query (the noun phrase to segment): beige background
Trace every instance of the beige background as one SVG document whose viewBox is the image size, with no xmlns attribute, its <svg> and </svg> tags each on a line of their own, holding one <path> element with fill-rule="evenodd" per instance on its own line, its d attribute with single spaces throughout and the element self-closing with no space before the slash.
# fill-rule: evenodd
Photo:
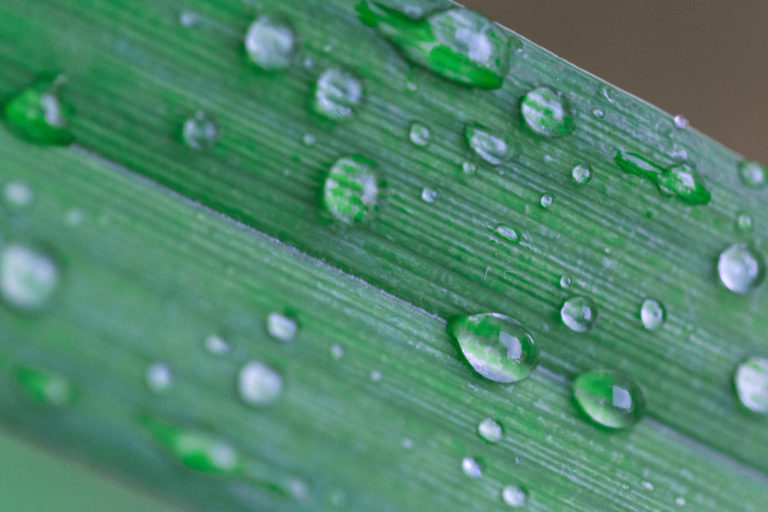
<svg viewBox="0 0 768 512">
<path fill-rule="evenodd" d="M 768 0 L 464 0 L 465 5 L 481 12 L 581 67 L 673 114 L 681 113 L 686 116 L 694 127 L 750 158 L 768 165 Z"/>
</svg>

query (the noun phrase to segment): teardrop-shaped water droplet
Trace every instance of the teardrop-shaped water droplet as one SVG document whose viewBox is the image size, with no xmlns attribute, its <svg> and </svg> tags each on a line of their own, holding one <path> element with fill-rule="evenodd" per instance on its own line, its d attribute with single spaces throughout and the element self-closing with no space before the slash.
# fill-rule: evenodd
<svg viewBox="0 0 768 512">
<path fill-rule="evenodd" d="M 375 28 L 410 61 L 427 68 L 445 78 L 465 84 L 488 89 L 500 88 L 509 70 L 510 60 L 510 41 L 506 33 L 494 22 L 471 10 L 455 7 L 433 13 L 422 19 L 415 19 L 378 1 L 364 0 L 357 7 L 362 22 Z"/>
<path fill-rule="evenodd" d="M 504 503 L 511 507 L 516 508 L 522 507 L 525 505 L 527 498 L 527 493 L 520 487 L 513 485 L 507 485 L 502 490 L 502 499 Z"/>
<path fill-rule="evenodd" d="M 541 86 L 527 93 L 521 100 L 521 114 L 527 126 L 536 134 L 552 137 L 568 134 L 573 130 L 573 121 L 567 101 L 560 93 L 548 87 Z"/>
<path fill-rule="evenodd" d="M 560 315 L 565 325 L 575 332 L 586 332 L 596 324 L 598 312 L 595 302 L 590 297 L 575 296 L 566 300 L 561 307 Z"/>
<path fill-rule="evenodd" d="M 78 390 L 74 383 L 67 377 L 54 372 L 25 366 L 20 366 L 15 369 L 14 374 L 17 383 L 27 397 L 40 404 L 53 407 L 65 407 L 74 404 L 78 397 Z"/>
<path fill-rule="evenodd" d="M 582 164 L 580 164 L 573 167 L 571 174 L 574 181 L 579 184 L 585 184 L 590 182 L 592 176 L 592 172 L 589 166 Z"/>
<path fill-rule="evenodd" d="M 27 183 L 20 181 L 10 181 L 3 188 L 3 199 L 8 205 L 16 208 L 20 208 L 28 206 L 31 204 L 34 198 L 34 193 L 31 187 Z"/>
<path fill-rule="evenodd" d="M 527 377 L 538 363 L 539 351 L 531 336 L 519 322 L 507 316 L 496 313 L 485 313 L 468 316 L 455 317 L 447 323 L 447 332 L 456 339 L 466 359 L 476 372 L 484 377 L 497 382 L 506 383 L 518 381 Z"/>
<path fill-rule="evenodd" d="M 474 459 L 469 457 L 465 457 L 461 463 L 462 471 L 468 476 L 472 478 L 478 478 L 482 477 L 482 467 L 478 461 Z"/>
<path fill-rule="evenodd" d="M 614 429 L 628 428 L 634 425 L 643 417 L 645 409 L 645 401 L 641 390 L 635 382 L 624 375 L 609 371 L 593 371 L 580 374 L 573 383 L 573 390 L 576 403 L 589 418 L 600 425 Z"/>
<path fill-rule="evenodd" d="M 340 121 L 352 118 L 363 99 L 363 86 L 361 80 L 351 73 L 340 68 L 335 67 L 328 69 L 319 77 L 315 87 L 314 108 L 317 113 L 334 120 Z"/>
<path fill-rule="evenodd" d="M 270 70 L 285 68 L 291 64 L 297 44 L 297 39 L 293 30 L 286 20 L 274 15 L 262 15 L 249 26 L 244 42 L 246 51 L 251 60 L 263 69 Z"/>
<path fill-rule="evenodd" d="M 430 131 L 428 127 L 422 124 L 417 122 L 412 122 L 409 128 L 409 139 L 411 143 L 418 147 L 425 147 L 429 145 L 431 136 Z"/>
<path fill-rule="evenodd" d="M 423 188 L 421 192 L 421 199 L 426 202 L 429 203 L 433 203 L 437 198 L 438 194 L 435 190 L 427 188 Z"/>
<path fill-rule="evenodd" d="M 60 102 L 57 93 L 58 86 L 62 80 L 61 75 L 55 77 L 47 76 L 42 77 L 31 86 L 11 97 L 9 101 L 3 106 L 3 115 L 10 131 L 28 141 L 43 145 L 67 145 L 71 143 L 73 138 L 67 127 L 66 115 L 67 111 Z"/>
<path fill-rule="evenodd" d="M 182 128 L 182 137 L 185 144 L 189 147 L 195 150 L 202 151 L 209 150 L 214 147 L 219 137 L 219 131 L 218 126 L 214 119 L 201 111 L 197 111 L 194 115 L 184 121 Z"/>
<path fill-rule="evenodd" d="M 520 240 L 520 234 L 515 228 L 506 226 L 499 226 L 496 228 L 496 232 L 509 242 L 514 243 L 518 243 Z"/>
<path fill-rule="evenodd" d="M 640 316 L 643 326 L 648 330 L 656 330 L 662 326 L 666 317 L 666 311 L 662 303 L 653 299 L 645 299 L 641 305 Z"/>
<path fill-rule="evenodd" d="M 734 377 L 734 382 L 737 395 L 742 405 L 749 410 L 761 414 L 768 414 L 768 358 L 751 357 L 738 365 Z"/>
<path fill-rule="evenodd" d="M 280 394 L 282 390 L 283 382 L 282 376 L 264 363 L 257 361 L 251 361 L 244 366 L 241 370 L 238 377 L 238 391 L 241 398 L 246 404 L 253 405 L 264 405 L 274 401 Z"/>
<path fill-rule="evenodd" d="M 481 438 L 490 443 L 495 443 L 501 440 L 503 436 L 503 429 L 499 423 L 491 418 L 486 418 L 479 423 L 477 429 L 478 434 Z"/>
<path fill-rule="evenodd" d="M 757 189 L 764 187 L 768 181 L 768 171 L 766 167 L 755 161 L 741 161 L 738 166 L 739 175 L 742 182 L 746 187 Z"/>
<path fill-rule="evenodd" d="M 554 197 L 550 194 L 545 194 L 541 196 L 539 203 L 541 207 L 545 209 L 549 209 L 552 205 L 554 201 Z"/>
<path fill-rule="evenodd" d="M 506 138 L 493 134 L 487 129 L 475 123 L 465 125 L 465 139 L 469 147 L 481 158 L 492 165 L 499 165 L 509 161 L 514 157 L 514 152 L 510 141 Z"/>
<path fill-rule="evenodd" d="M 720 254 L 717 267 L 719 276 L 723 284 L 730 290 L 736 293 L 747 293 L 761 284 L 765 276 L 765 258 L 758 250 L 744 243 L 737 243 L 728 247 Z"/>
<path fill-rule="evenodd" d="M 376 166 L 375 162 L 360 155 L 354 155 L 341 158 L 334 163 L 324 184 L 323 201 L 325 209 L 336 219 L 346 223 L 356 223 L 361 222 L 372 214 L 372 210 L 376 209 L 378 198 L 378 183 L 372 168 Z"/>
<path fill-rule="evenodd" d="M 298 330 L 298 326 L 295 319 L 279 313 L 273 312 L 268 315 L 267 320 L 267 329 L 270 335 L 274 338 L 284 342 L 289 342 L 293 340 Z"/>
<path fill-rule="evenodd" d="M 708 204 L 712 196 L 705 186 L 702 179 L 690 164 L 686 163 L 676 164 L 666 168 L 640 155 L 622 151 L 618 151 L 614 159 L 619 168 L 626 173 L 636 175 L 652 181 L 663 195 L 674 196 L 679 200 L 689 205 L 701 205 Z"/>
<path fill-rule="evenodd" d="M 21 244 L 10 244 L 2 248 L 0 255 L 0 291 L 6 303 L 16 308 L 29 311 L 41 309 L 48 301 L 56 289 L 59 281 L 59 269 L 52 258 L 39 250 Z"/>
<path fill-rule="evenodd" d="M 148 366 L 145 372 L 145 380 L 147 385 L 150 390 L 156 393 L 162 392 L 168 389 L 173 384 L 173 375 L 169 366 L 165 363 L 157 362 Z"/>
<path fill-rule="evenodd" d="M 164 448 L 183 465 L 191 469 L 205 473 L 223 475 L 235 475 L 240 473 L 242 469 L 242 458 L 235 448 L 227 442 L 205 432 L 185 429 L 149 415 L 141 415 L 138 422 L 144 430 L 152 437 L 155 442 Z"/>
</svg>

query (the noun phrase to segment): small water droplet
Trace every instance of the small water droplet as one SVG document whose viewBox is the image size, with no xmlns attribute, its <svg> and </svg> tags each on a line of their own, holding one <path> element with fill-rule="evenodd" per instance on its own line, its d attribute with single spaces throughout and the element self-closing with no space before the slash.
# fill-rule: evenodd
<svg viewBox="0 0 768 512">
<path fill-rule="evenodd" d="M 604 118 L 605 114 L 605 113 L 602 109 L 598 108 L 594 108 L 591 112 L 594 117 L 600 119 Z"/>
<path fill-rule="evenodd" d="M 768 171 L 766 167 L 755 161 L 741 161 L 738 166 L 739 175 L 742 182 L 747 187 L 756 189 L 764 187 L 768 181 Z"/>
<path fill-rule="evenodd" d="M 0 253 L 0 291 L 6 303 L 19 309 L 31 311 L 40 309 L 45 305 L 55 290 L 59 281 L 59 270 L 51 257 L 33 248 L 17 244 L 11 244 L 4 247 Z"/>
<path fill-rule="evenodd" d="M 573 167 L 571 175 L 573 179 L 576 183 L 583 184 L 589 183 L 592 177 L 592 172 L 589 166 L 582 164 L 580 164 Z"/>
<path fill-rule="evenodd" d="M 189 118 L 183 123 L 182 130 L 182 137 L 185 144 L 189 147 L 195 150 L 202 151 L 209 150 L 214 147 L 219 137 L 219 131 L 218 126 L 214 119 L 201 111 L 197 111 L 194 115 Z"/>
<path fill-rule="evenodd" d="M 514 243 L 518 243 L 520 239 L 520 234 L 515 228 L 501 225 L 496 228 L 496 232 L 510 242 Z"/>
<path fill-rule="evenodd" d="M 14 372 L 16 381 L 23 392 L 32 400 L 43 405 L 54 407 L 65 407 L 71 405 L 77 400 L 78 394 L 77 388 L 69 378 L 60 374 L 40 369 L 24 366 L 18 366 Z"/>
<path fill-rule="evenodd" d="M 509 161 L 514 157 L 512 147 L 509 141 L 505 138 L 492 134 L 488 129 L 476 124 L 467 124 L 465 127 L 465 139 L 469 147 L 481 158 L 492 165 L 499 165 Z"/>
<path fill-rule="evenodd" d="M 374 370 L 370 372 L 370 377 L 373 382 L 378 382 L 382 379 L 382 375 L 379 371 L 375 370 Z"/>
<path fill-rule="evenodd" d="M 681 129 L 685 129 L 689 127 L 689 122 L 687 118 L 682 115 L 675 115 L 673 119 L 674 124 L 676 128 Z"/>
<path fill-rule="evenodd" d="M 147 385 L 150 390 L 157 393 L 162 392 L 169 388 L 172 384 L 173 380 L 173 376 L 170 368 L 166 363 L 157 362 L 148 366 L 145 372 L 145 380 Z"/>
<path fill-rule="evenodd" d="M 502 490 L 502 501 L 511 507 L 522 507 L 525 505 L 527 498 L 527 493 L 520 487 L 513 485 L 507 485 Z"/>
<path fill-rule="evenodd" d="M 559 284 L 562 289 L 568 289 L 571 287 L 572 283 L 572 279 L 570 276 L 563 275 L 560 279 Z"/>
<path fill-rule="evenodd" d="M 22 207 L 29 206 L 32 202 L 34 198 L 34 194 L 32 188 L 27 184 L 21 181 L 11 181 L 6 184 L 3 189 L 3 199 L 10 205 L 16 207 Z"/>
<path fill-rule="evenodd" d="M 510 67 L 510 41 L 506 33 L 496 24 L 478 13 L 467 9 L 455 7 L 439 11 L 421 19 L 415 19 L 378 1 L 366 0 L 358 4 L 357 10 L 363 23 L 376 28 L 405 58 L 447 79 L 486 89 L 497 89 L 501 87 Z"/>
<path fill-rule="evenodd" d="M 65 221 L 67 225 L 74 226 L 78 226 L 83 222 L 85 215 L 83 211 L 77 208 L 74 208 L 67 211 L 65 215 Z"/>
<path fill-rule="evenodd" d="M 429 203 L 433 203 L 436 199 L 438 194 L 435 190 L 427 188 L 423 188 L 421 192 L 421 199 L 426 202 Z"/>
<path fill-rule="evenodd" d="M 762 414 L 768 414 L 768 359 L 756 357 L 752 357 L 747 359 L 738 365 L 734 377 L 734 382 L 737 395 L 739 400 L 744 407 L 751 411 Z"/>
<path fill-rule="evenodd" d="M 298 328 L 296 320 L 282 314 L 273 312 L 268 315 L 267 320 L 267 329 L 270 335 L 274 338 L 284 342 L 289 342 L 293 340 L 297 332 Z"/>
<path fill-rule="evenodd" d="M 378 186 L 376 177 L 372 169 L 376 163 L 360 155 L 354 155 L 341 158 L 334 163 L 324 184 L 323 201 L 325 209 L 336 219 L 346 223 L 358 223 L 369 217 L 377 205 L 378 197 Z"/>
<path fill-rule="evenodd" d="M 63 80 L 63 75 L 53 76 L 47 75 L 42 77 L 31 86 L 11 97 L 9 101 L 3 106 L 3 115 L 9 129 L 18 136 L 28 141 L 43 145 L 67 145 L 71 143 L 73 138 L 67 127 L 66 113 L 68 109 L 64 108 L 58 99 L 57 92 L 58 86 Z"/>
<path fill-rule="evenodd" d="M 539 350 L 531 336 L 519 322 L 507 316 L 496 313 L 479 314 L 452 318 L 447 325 L 447 332 L 457 340 L 464 356 L 475 371 L 482 376 L 496 382 L 507 383 L 518 381 L 527 377 L 538 363 Z"/>
<path fill-rule="evenodd" d="M 401 442 L 401 446 L 406 449 L 412 449 L 414 445 L 413 441 L 409 438 L 404 438 Z"/>
<path fill-rule="evenodd" d="M 737 216 L 735 223 L 737 230 L 744 232 L 750 231 L 753 226 L 753 222 L 752 218 L 748 213 L 744 212 L 740 212 Z"/>
<path fill-rule="evenodd" d="M 575 296 L 566 300 L 563 304 L 560 312 L 561 318 L 567 327 L 576 332 L 585 332 L 591 329 L 596 323 L 598 313 L 597 306 L 591 298 L 580 296 Z"/>
<path fill-rule="evenodd" d="M 181 10 L 178 17 L 178 22 L 183 26 L 188 28 L 196 25 L 199 20 L 199 18 L 196 12 L 188 10 Z"/>
<path fill-rule="evenodd" d="M 552 205 L 554 201 L 554 199 L 552 195 L 548 194 L 545 194 L 541 196 L 540 201 L 540 206 L 545 209 L 549 209 Z"/>
<path fill-rule="evenodd" d="M 552 137 L 568 134 L 573 130 L 573 120 L 571 116 L 570 109 L 565 99 L 559 92 L 547 87 L 538 87 L 525 95 L 521 101 L 521 111 L 523 119 L 528 127 L 536 134 Z"/>
<path fill-rule="evenodd" d="M 363 84 L 353 73 L 334 67 L 328 69 L 319 77 L 315 87 L 314 108 L 317 113 L 334 120 L 340 121 L 352 118 L 363 99 Z"/>
<path fill-rule="evenodd" d="M 765 257 L 756 249 L 746 244 L 738 243 L 728 247 L 720 254 L 717 267 L 719 276 L 723 284 L 730 290 L 736 293 L 747 293 L 761 284 L 765 276 Z"/>
<path fill-rule="evenodd" d="M 463 472 L 468 476 L 472 478 L 478 478 L 482 477 L 482 467 L 478 461 L 474 459 L 469 457 L 462 458 L 461 467 Z"/>
<path fill-rule="evenodd" d="M 636 175 L 652 181 L 663 195 L 672 196 L 687 204 L 694 205 L 701 205 L 709 203 L 711 195 L 704 185 L 703 181 L 690 164 L 686 163 L 676 164 L 666 168 L 639 155 L 618 150 L 614 159 L 619 168 L 626 173 Z"/>
<path fill-rule="evenodd" d="M 315 145 L 316 141 L 316 139 L 313 135 L 309 134 L 305 134 L 302 138 L 302 143 L 306 146 L 310 147 Z"/>
<path fill-rule="evenodd" d="M 675 503 L 679 506 L 683 506 L 686 504 L 686 500 L 682 497 L 677 497 L 675 501 Z"/>
<path fill-rule="evenodd" d="M 239 395 L 244 402 L 250 405 L 262 405 L 267 404 L 275 400 L 281 393 L 283 384 L 283 380 L 280 374 L 262 362 L 256 361 L 251 361 L 245 365 L 239 373 L 238 382 Z"/>
<path fill-rule="evenodd" d="M 609 371 L 593 371 L 580 374 L 573 383 L 573 390 L 576 401 L 581 410 L 597 423 L 603 426 L 614 429 L 629 428 L 639 421 L 644 414 L 645 402 L 642 392 L 635 382 L 623 375 Z"/>
<path fill-rule="evenodd" d="M 285 68 L 289 66 L 295 53 L 296 37 L 292 28 L 284 19 L 271 15 L 263 15 L 251 23 L 247 31 L 244 42 L 246 51 L 251 60 L 263 69 L 270 70 Z"/>
<path fill-rule="evenodd" d="M 501 440 L 503 436 L 503 430 L 500 424 L 491 418 L 487 418 L 478 423 L 477 432 L 481 438 L 490 443 L 495 443 Z"/>
<path fill-rule="evenodd" d="M 337 360 L 341 359 L 344 355 L 344 350 L 340 345 L 336 344 L 333 344 L 330 349 L 332 357 Z"/>
<path fill-rule="evenodd" d="M 475 164 L 474 164 L 470 162 L 463 162 L 461 168 L 462 166 L 462 172 L 468 175 L 474 174 L 475 173 L 477 168 L 476 168 Z"/>
<path fill-rule="evenodd" d="M 648 330 L 655 330 L 662 326 L 666 317 L 666 312 L 663 304 L 656 300 L 652 299 L 645 299 L 642 303 L 640 313 L 640 317 L 644 327 Z"/>
<path fill-rule="evenodd" d="M 431 136 L 430 131 L 428 127 L 422 124 L 417 122 L 413 122 L 410 126 L 409 131 L 409 139 L 415 146 L 420 147 L 425 147 L 429 145 Z"/>
<path fill-rule="evenodd" d="M 230 349 L 229 343 L 221 337 L 217 335 L 210 335 L 205 338 L 204 343 L 205 350 L 212 354 L 217 355 L 222 355 L 228 353 Z"/>
</svg>

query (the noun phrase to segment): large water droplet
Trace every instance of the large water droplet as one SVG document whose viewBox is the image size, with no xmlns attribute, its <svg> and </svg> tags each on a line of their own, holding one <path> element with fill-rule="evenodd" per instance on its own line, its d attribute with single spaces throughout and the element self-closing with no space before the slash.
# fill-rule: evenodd
<svg viewBox="0 0 768 512">
<path fill-rule="evenodd" d="M 645 299 L 641 306 L 640 317 L 644 327 L 649 330 L 655 330 L 662 326 L 665 320 L 666 312 L 663 304 L 656 300 L 652 299 Z"/>
<path fill-rule="evenodd" d="M 645 402 L 642 392 L 635 382 L 623 375 L 609 371 L 594 371 L 580 374 L 573 383 L 573 391 L 576 402 L 581 409 L 585 413 L 594 421 L 603 426 L 614 429 L 628 428 L 634 425 L 643 417 L 645 409 Z"/>
<path fill-rule="evenodd" d="M 504 503 L 514 508 L 522 507 L 525 505 L 527 498 L 527 493 L 520 487 L 512 485 L 507 485 L 502 490 L 502 499 Z"/>
<path fill-rule="evenodd" d="M 27 184 L 21 181 L 10 181 L 3 188 L 3 198 L 8 205 L 19 208 L 27 206 L 31 204 L 34 198 L 34 194 L 32 188 Z"/>
<path fill-rule="evenodd" d="M 197 111 L 194 115 L 184 121 L 182 128 L 182 137 L 185 144 L 191 148 L 200 151 L 208 150 L 214 147 L 219 137 L 219 131 L 218 126 L 214 119 L 201 111 Z"/>
<path fill-rule="evenodd" d="M 455 317 L 448 322 L 447 330 L 457 341 L 466 359 L 476 372 L 484 377 L 497 382 L 506 383 L 514 382 L 526 378 L 537 365 L 539 352 L 532 337 L 519 322 L 507 316 L 496 313 L 485 313 L 468 316 Z"/>
<path fill-rule="evenodd" d="M 465 457 L 461 463 L 462 471 L 468 476 L 472 478 L 478 478 L 482 477 L 482 467 L 478 461 L 474 459 L 469 457 Z"/>
<path fill-rule="evenodd" d="M 425 147 L 429 145 L 430 139 L 430 131 L 428 127 L 422 124 L 417 122 L 413 122 L 409 128 L 409 139 L 415 146 L 420 147 Z"/>
<path fill-rule="evenodd" d="M 149 365 L 145 372 L 145 380 L 147 385 L 150 390 L 157 393 L 165 391 L 172 385 L 173 379 L 173 375 L 169 366 L 164 363 L 158 362 Z"/>
<path fill-rule="evenodd" d="M 71 143 L 73 138 L 67 127 L 66 118 L 66 110 L 61 104 L 57 95 L 57 90 L 62 78 L 46 76 L 37 81 L 34 85 L 13 96 L 3 107 L 3 115 L 9 128 L 14 134 L 31 142 L 44 145 L 67 145 Z"/>
<path fill-rule="evenodd" d="M 143 415 L 138 418 L 140 424 L 158 444 L 167 450 L 171 455 L 188 468 L 205 473 L 224 475 L 234 475 L 240 473 L 242 466 L 242 460 L 240 454 L 227 442 L 204 432 L 193 430 L 187 430 L 149 415 Z"/>
<path fill-rule="evenodd" d="M 276 339 L 284 342 L 288 342 L 292 341 L 296 334 L 298 329 L 297 323 L 295 319 L 282 314 L 273 312 L 268 315 L 267 320 L 267 329 L 270 335 Z"/>
<path fill-rule="evenodd" d="M 768 414 L 768 359 L 756 357 L 751 357 L 738 365 L 734 377 L 735 388 L 738 397 L 742 405 L 751 411 L 763 414 Z"/>
<path fill-rule="evenodd" d="M 479 423 L 477 428 L 478 434 L 481 438 L 488 442 L 493 443 L 500 441 L 503 436 L 503 430 L 500 424 L 491 418 L 486 418 Z"/>
<path fill-rule="evenodd" d="M 445 78 L 469 85 L 490 89 L 500 88 L 509 70 L 510 42 L 503 29 L 485 17 L 473 11 L 456 7 L 436 12 L 423 19 L 415 19 L 378 1 L 366 0 L 358 4 L 358 12 L 363 23 L 374 27 L 410 61 L 427 68 Z"/>
<path fill-rule="evenodd" d="M 53 372 L 25 366 L 16 367 L 14 374 L 17 383 L 25 394 L 34 401 L 41 404 L 54 407 L 64 407 L 72 404 L 77 400 L 78 390 L 74 383 L 67 377 Z"/>
<path fill-rule="evenodd" d="M 738 164 L 739 175 L 742 182 L 747 187 L 756 189 L 764 187 L 768 181 L 768 170 L 758 162 L 754 161 L 743 161 Z"/>
<path fill-rule="evenodd" d="M 273 15 L 262 15 L 249 26 L 244 42 L 247 53 L 251 60 L 263 69 L 271 70 L 285 68 L 290 65 L 297 45 L 296 37 L 292 28 L 285 20 Z"/>
<path fill-rule="evenodd" d="M 467 124 L 465 127 L 465 139 L 468 145 L 480 158 L 493 165 L 499 165 L 509 161 L 514 157 L 514 152 L 508 139 L 493 134 L 485 128 L 477 124 Z"/>
<path fill-rule="evenodd" d="M 687 204 L 694 205 L 701 205 L 709 203 L 711 199 L 711 195 L 704 185 L 702 179 L 695 171 L 691 165 L 686 163 L 676 164 L 666 168 L 639 155 L 622 151 L 618 151 L 615 157 L 615 163 L 626 173 L 636 175 L 652 181 L 663 195 L 672 196 Z"/>
<path fill-rule="evenodd" d="M 590 182 L 592 176 L 592 172 L 589 166 L 582 164 L 580 164 L 573 167 L 572 172 L 572 177 L 575 182 L 581 184 L 585 184 Z"/>
<path fill-rule="evenodd" d="M 36 310 L 42 308 L 47 302 L 55 290 L 59 281 L 59 273 L 58 268 L 51 257 L 33 248 L 17 244 L 11 244 L 4 247 L 0 253 L 0 291 L 5 302 L 14 307 L 24 310 Z"/>
<path fill-rule="evenodd" d="M 339 121 L 352 118 L 363 100 L 363 85 L 359 78 L 350 72 L 335 67 L 326 70 L 318 79 L 315 89 L 314 108 L 316 112 L 331 119 Z"/>
<path fill-rule="evenodd" d="M 341 158 L 334 163 L 324 184 L 323 201 L 326 210 L 336 219 L 346 223 L 355 223 L 360 222 L 371 215 L 372 211 L 377 207 L 378 195 L 378 185 L 376 177 L 372 169 L 376 163 L 360 155 L 355 155 Z"/>
<path fill-rule="evenodd" d="M 537 134 L 545 136 L 558 136 L 570 133 L 573 128 L 573 121 L 568 104 L 563 96 L 558 92 L 548 87 L 539 87 L 524 95 L 521 101 L 521 111 L 523 119 L 528 127 Z"/>
<path fill-rule="evenodd" d="M 762 283 L 765 276 L 765 257 L 756 249 L 746 244 L 738 243 L 730 246 L 720 254 L 717 267 L 719 276 L 723 284 L 730 290 L 736 293 L 747 293 Z"/>
<path fill-rule="evenodd" d="M 576 332 L 585 332 L 592 328 L 596 322 L 598 313 L 597 306 L 590 297 L 576 296 L 568 299 L 563 303 L 560 313 L 563 321 L 567 327 Z"/>
<path fill-rule="evenodd" d="M 246 403 L 250 405 L 262 405 L 267 404 L 275 400 L 281 393 L 283 384 L 283 380 L 280 374 L 262 362 L 256 361 L 251 361 L 245 365 L 239 373 L 238 382 L 238 389 L 241 399 Z"/>
</svg>

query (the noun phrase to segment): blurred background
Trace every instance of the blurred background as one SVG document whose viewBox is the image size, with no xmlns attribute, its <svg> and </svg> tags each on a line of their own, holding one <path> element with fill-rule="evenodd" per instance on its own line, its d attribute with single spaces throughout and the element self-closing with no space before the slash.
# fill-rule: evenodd
<svg viewBox="0 0 768 512">
<path fill-rule="evenodd" d="M 694 127 L 748 157 L 768 165 L 768 1 L 754 0 L 554 0 L 523 1 L 519 0 L 465 0 L 466 5 L 485 14 L 581 67 L 673 114 L 684 114 Z M 0 510 L 18 512 L 120 512 L 125 511 L 170 512 L 176 509 L 154 497 L 149 496 L 78 462 L 33 445 L 15 434 L 0 430 Z"/>
</svg>

